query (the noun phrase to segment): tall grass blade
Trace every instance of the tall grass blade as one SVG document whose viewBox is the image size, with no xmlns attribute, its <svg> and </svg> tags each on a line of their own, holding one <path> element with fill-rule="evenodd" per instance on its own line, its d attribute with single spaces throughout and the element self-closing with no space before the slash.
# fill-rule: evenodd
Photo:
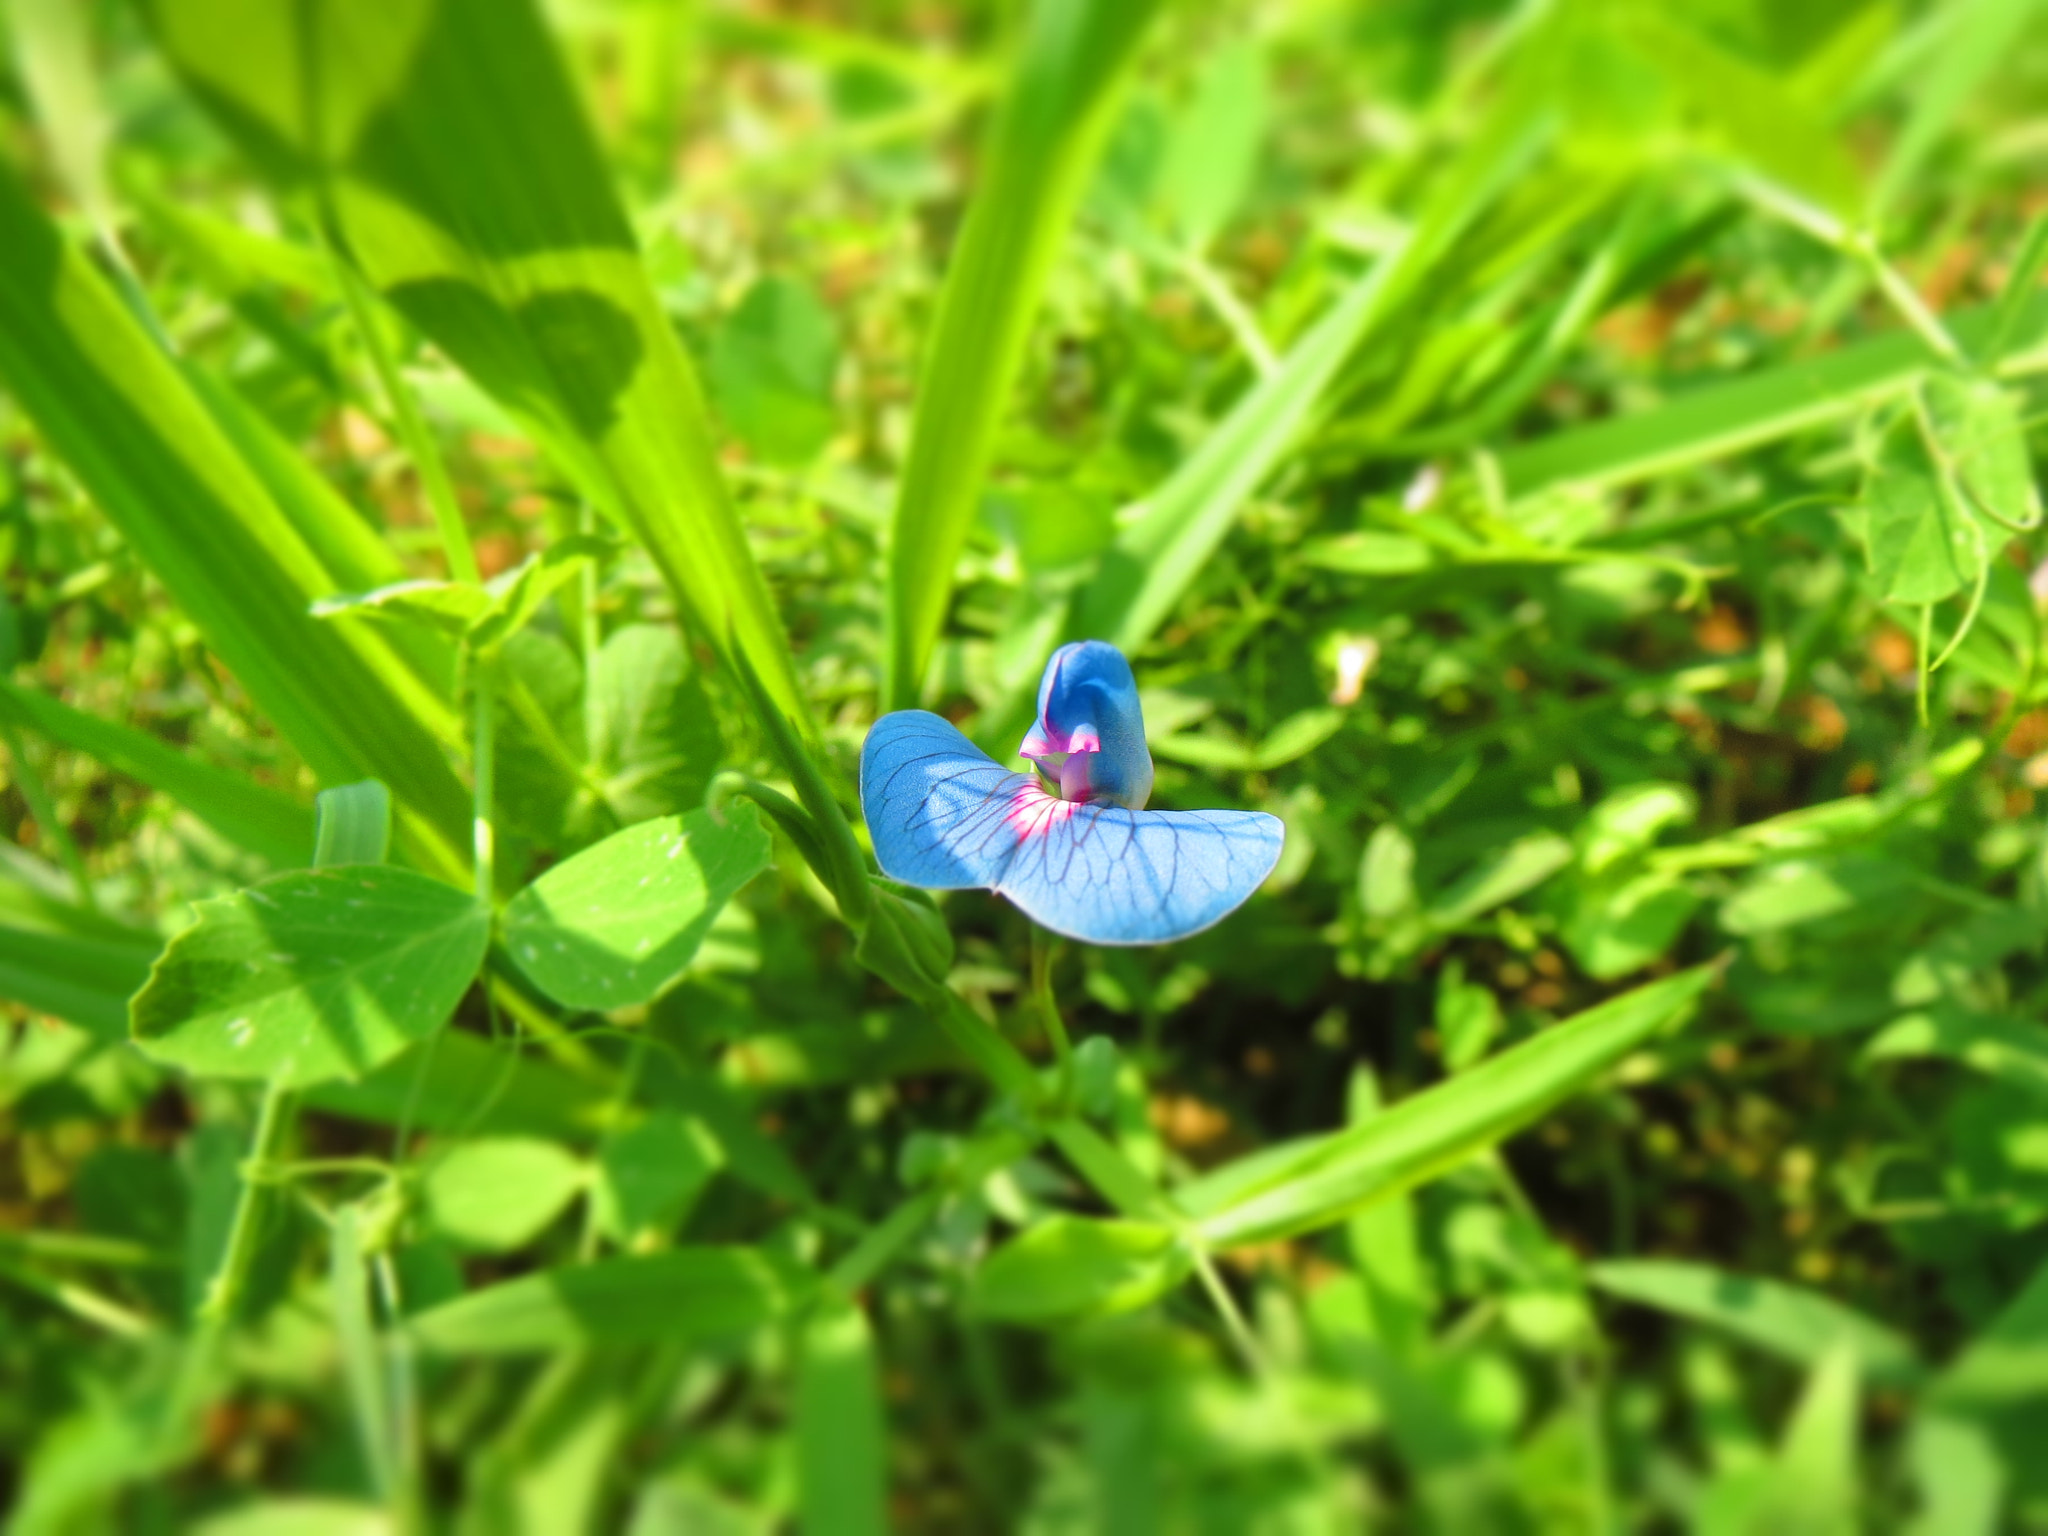
<svg viewBox="0 0 2048 1536">
<path fill-rule="evenodd" d="M 261 170 L 292 189 L 311 187 L 345 254 L 374 288 L 535 435 L 578 491 L 641 540 L 700 633 L 723 652 L 745 654 L 780 709 L 809 730 L 787 641 L 716 465 L 717 435 L 688 357 L 652 287 L 569 78 L 531 0 L 413 0 L 375 8 L 328 0 L 255 11 L 232 0 L 153 0 L 145 7 L 166 58 Z"/>
<path fill-rule="evenodd" d="M 0 172 L 0 377 L 132 548 L 167 587 L 253 701 L 326 783 L 382 777 L 400 797 L 418 856 L 433 866 L 459 867 L 448 847 L 465 822 L 465 798 L 440 749 L 447 732 L 445 707 L 374 636 L 343 634 L 309 616 L 308 606 L 336 582 L 281 513 L 182 375 L 81 254 L 69 248 L 14 176 Z"/>
<path fill-rule="evenodd" d="M 921 378 L 909 455 L 899 492 L 890 547 L 885 708 L 913 707 L 944 618 L 954 570 L 973 520 L 997 430 L 1047 275 L 1097 155 L 1120 90 L 1158 0 L 1123 0 L 1106 6 L 1083 0 L 1037 0 L 1030 13 L 1011 91 L 994 129 L 980 183 L 943 291 L 937 326 Z"/>
<path fill-rule="evenodd" d="M 0 720 L 32 730 L 65 747 L 78 751 L 165 794 L 225 838 L 282 868 L 304 865 L 313 843 L 312 813 L 287 797 L 192 757 L 148 733 L 103 720 L 27 688 L 0 679 Z"/>
</svg>

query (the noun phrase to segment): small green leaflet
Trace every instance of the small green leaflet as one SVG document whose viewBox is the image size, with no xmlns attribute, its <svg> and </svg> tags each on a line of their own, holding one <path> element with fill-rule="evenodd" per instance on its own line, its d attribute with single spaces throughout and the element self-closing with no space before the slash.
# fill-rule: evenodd
<svg viewBox="0 0 2048 1536">
<path fill-rule="evenodd" d="M 421 1185 L 426 1212 L 432 1229 L 465 1249 L 507 1253 L 525 1246 L 538 1236 L 589 1181 L 585 1164 L 557 1143 L 535 1137 L 489 1137 L 463 1142 L 436 1159 L 427 1170 Z"/>
<path fill-rule="evenodd" d="M 1019 1323 L 1046 1323 L 1139 1307 L 1177 1285 L 1190 1272 L 1191 1256 L 1170 1227 L 1155 1223 L 1052 1215 L 1025 1231 L 995 1253 L 976 1273 L 969 1294 L 969 1308 L 981 1317 Z"/>
<path fill-rule="evenodd" d="M 205 1075 L 272 1079 L 293 1089 L 365 1073 L 442 1025 L 478 971 L 490 932 L 489 910 L 467 894 L 417 873 L 380 866 L 349 866 L 283 874 L 229 897 L 197 903 L 197 922 L 173 940 L 130 1005 L 131 1032 L 141 1050 L 160 1062 Z"/>
<path fill-rule="evenodd" d="M 1934 373 L 1924 381 L 1921 392 L 1926 418 L 1938 448 L 1972 509 L 2007 529 L 2024 530 L 2039 526 L 2043 513 L 2027 448 L 2021 398 L 1991 379 L 1957 373 Z"/>
<path fill-rule="evenodd" d="M 1935 457 L 1918 411 L 1903 411 L 1888 426 L 1881 437 L 1865 483 L 1866 535 L 1871 569 L 1881 595 L 1891 601 L 1920 605 L 1942 601 L 1978 580 L 1990 552 L 1990 545 L 1952 476 Z"/>
<path fill-rule="evenodd" d="M 604 1010 L 647 1002 L 682 975 L 722 906 L 769 863 L 770 842 L 752 805 L 737 801 L 715 815 L 702 809 L 629 827 L 549 871 L 508 903 L 503 920 L 504 941 L 530 980 L 565 1007 Z"/>
<path fill-rule="evenodd" d="M 738 1247 L 684 1246 L 652 1254 L 617 1258 L 536 1273 L 477 1290 L 419 1314 L 410 1325 L 417 1341 L 430 1352 L 480 1355 L 551 1351 L 587 1343 L 620 1344 L 686 1343 L 746 1332 L 785 1315 L 808 1290 L 810 1279 L 789 1260 L 765 1250 Z"/>
</svg>

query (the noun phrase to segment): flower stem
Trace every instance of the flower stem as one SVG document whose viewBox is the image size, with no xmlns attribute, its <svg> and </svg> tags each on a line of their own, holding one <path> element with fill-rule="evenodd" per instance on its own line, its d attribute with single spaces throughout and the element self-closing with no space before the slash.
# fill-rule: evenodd
<svg viewBox="0 0 2048 1536">
<path fill-rule="evenodd" d="M 1058 939 L 1034 923 L 1031 929 L 1030 967 L 1030 986 L 1058 1065 L 1059 1088 L 1056 1097 L 1064 1105 L 1073 1089 L 1072 1045 L 1052 989 L 1051 970 Z"/>
<path fill-rule="evenodd" d="M 491 819 L 494 796 L 495 762 L 495 687 L 494 664 L 481 660 L 474 670 L 473 739 L 473 848 L 475 871 L 474 891 L 478 901 L 488 904 L 492 900 L 494 885 L 494 843 Z"/>
</svg>

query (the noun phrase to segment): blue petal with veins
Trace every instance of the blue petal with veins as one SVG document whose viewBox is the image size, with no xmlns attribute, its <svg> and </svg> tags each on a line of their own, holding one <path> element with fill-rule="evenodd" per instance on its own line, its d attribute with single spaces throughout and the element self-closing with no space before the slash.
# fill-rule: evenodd
<svg viewBox="0 0 2048 1536">
<path fill-rule="evenodd" d="M 1070 938 L 1109 946 L 1168 942 L 1210 927 L 1241 904 L 1272 870 L 1282 848 L 1283 825 L 1273 816 L 1245 811 L 1152 811 L 1104 798 L 1060 798 L 1031 773 L 1011 772 L 988 757 L 943 718 L 921 710 L 887 714 L 868 733 L 861 759 L 861 804 L 883 872 L 894 880 L 930 889 L 988 888 L 1006 896 L 1038 924 Z M 1108 730 L 1102 717 L 1084 722 L 1057 713 L 1045 732 L 1045 744 L 1066 740 L 1070 761 L 1100 757 L 1111 749 L 1107 735 L 1099 752 L 1072 747 L 1082 724 Z M 1145 755 L 1144 790 L 1150 790 L 1150 754 Z"/>
</svg>

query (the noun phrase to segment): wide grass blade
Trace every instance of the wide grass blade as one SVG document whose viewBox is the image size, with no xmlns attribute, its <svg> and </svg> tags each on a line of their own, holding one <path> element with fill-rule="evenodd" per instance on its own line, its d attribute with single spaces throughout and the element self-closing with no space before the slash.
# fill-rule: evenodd
<svg viewBox="0 0 2048 1536">
<path fill-rule="evenodd" d="M 633 237 L 567 73 L 530 0 L 419 0 L 370 8 L 336 0 L 252 10 L 232 0 L 153 0 L 146 8 L 166 58 L 260 168 L 291 188 L 311 188 L 346 254 L 379 292 L 535 435 L 577 490 L 641 540 L 699 631 L 725 653 L 745 655 L 778 708 L 809 731 L 786 638 L 717 467 L 717 435 L 688 357 L 641 266 Z"/>
<path fill-rule="evenodd" d="M 152 735 L 103 720 L 31 690 L 0 679 L 0 720 L 34 730 L 60 745 L 84 753 L 170 797 L 226 839 L 282 868 L 304 865 L 312 847 L 314 824 L 312 812 L 282 795 L 192 757 Z"/>
<path fill-rule="evenodd" d="M 803 1536 L 881 1536 L 890 1529 L 887 1507 L 887 1434 L 873 1335 L 861 1306 L 849 1299 L 823 1298 L 801 1329 L 794 1412 L 800 1525 Z"/>
<path fill-rule="evenodd" d="M 1226 1201 L 1211 1203 L 1199 1183 L 1180 1193 L 1183 1205 L 1196 1211 L 1211 1206 L 1198 1225 L 1203 1238 L 1215 1247 L 1262 1241 L 1330 1225 L 1382 1196 L 1398 1193 L 1490 1147 L 1594 1080 L 1629 1051 L 1671 1025 L 1689 1010 L 1714 974 L 1712 967 L 1697 967 L 1614 998 L 1468 1070 L 1447 1082 L 1395 1104 L 1358 1127 L 1312 1143 L 1287 1161 L 1262 1166 L 1257 1183 L 1239 1183 Z M 1212 1179 L 1230 1180 L 1228 1167 Z"/>
<path fill-rule="evenodd" d="M 973 520 L 997 429 L 1047 275 L 1093 166 L 1120 90 L 1158 0 L 1124 0 L 1107 5 L 1081 0 L 1038 0 L 1030 15 L 1009 97 L 1001 111 L 957 253 L 947 277 L 935 334 L 922 373 L 909 456 L 900 486 L 890 548 L 885 708 L 914 707 L 944 617 L 954 570 Z"/>
<path fill-rule="evenodd" d="M 12 174 L 0 173 L 0 377 L 132 548 L 167 587 L 253 701 L 326 783 L 383 778 L 404 804 L 417 855 L 432 867 L 459 868 L 452 848 L 466 822 L 466 799 L 441 750 L 451 731 L 445 707 L 375 637 L 343 635 L 309 615 L 310 602 L 335 588 L 333 578 L 283 515 L 182 375 L 82 255 L 69 247 Z"/>
</svg>

